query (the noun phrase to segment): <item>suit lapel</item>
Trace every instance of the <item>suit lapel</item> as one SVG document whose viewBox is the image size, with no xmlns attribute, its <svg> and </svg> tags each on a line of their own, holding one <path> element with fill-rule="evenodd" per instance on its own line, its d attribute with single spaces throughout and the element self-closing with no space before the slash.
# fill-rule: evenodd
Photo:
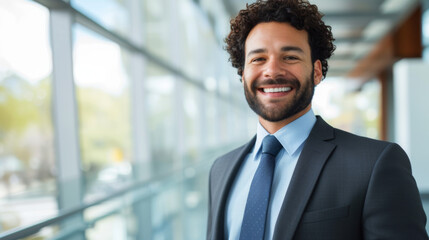
<svg viewBox="0 0 429 240">
<path fill-rule="evenodd" d="M 277 220 L 274 233 L 273 239 L 292 239 L 308 201 L 312 193 L 323 167 L 329 156 L 334 149 L 335 145 L 324 140 L 333 139 L 333 128 L 331 127 L 319 117 L 306 142 L 295 169 Z"/>
<path fill-rule="evenodd" d="M 211 191 L 219 194 L 219 199 L 213 202 L 218 205 L 213 208 L 218 210 L 214 212 L 215 216 L 214 218 L 215 220 L 214 235 L 212 239 L 224 239 L 224 225 L 225 213 L 226 201 L 228 197 L 231 187 L 234 181 L 238 171 L 242 163 L 246 156 L 254 145 L 256 140 L 256 135 L 252 140 L 242 147 L 233 152 L 231 155 L 224 156 L 229 163 L 224 165 L 224 171 L 222 171 L 222 175 L 218 175 L 217 177 L 219 180 L 219 188 Z"/>
</svg>

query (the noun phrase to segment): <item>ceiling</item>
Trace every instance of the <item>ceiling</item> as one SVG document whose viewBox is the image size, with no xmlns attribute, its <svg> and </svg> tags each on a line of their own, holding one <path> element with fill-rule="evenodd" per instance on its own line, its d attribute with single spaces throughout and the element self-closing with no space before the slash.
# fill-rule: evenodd
<svg viewBox="0 0 429 240">
<path fill-rule="evenodd" d="M 326 16 L 322 17 L 326 24 L 331 26 L 335 41 L 336 49 L 334 54 L 329 61 L 329 66 L 328 77 L 345 76 L 352 71 L 363 58 L 369 54 L 385 35 L 392 31 L 399 24 L 418 6 L 419 0 L 310 0 L 311 4 L 316 4 L 321 12 Z M 236 0 L 223 0 L 224 5 L 231 17 L 236 16 L 239 10 L 244 8 L 247 3 L 251 3 L 256 1 Z"/>
</svg>

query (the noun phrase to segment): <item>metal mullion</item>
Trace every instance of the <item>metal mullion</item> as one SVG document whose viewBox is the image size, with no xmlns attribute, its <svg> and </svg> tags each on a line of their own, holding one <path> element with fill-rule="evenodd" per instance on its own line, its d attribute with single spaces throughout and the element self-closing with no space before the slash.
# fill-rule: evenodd
<svg viewBox="0 0 429 240">
<path fill-rule="evenodd" d="M 132 52 L 131 57 L 131 107 L 132 116 L 131 116 L 133 160 L 134 176 L 134 180 L 151 179 L 152 175 L 151 166 L 151 144 L 149 138 L 148 124 L 147 117 L 149 113 L 145 96 L 145 81 L 147 61 L 144 59 L 144 55 Z M 134 212 L 137 226 L 135 234 L 135 239 L 153 239 L 152 218 L 152 196 L 148 196 L 147 199 L 134 203 L 132 207 Z M 128 0 L 131 17 L 131 37 L 133 42 L 144 45 L 144 31 L 143 17 L 145 13 L 143 6 L 143 2 L 139 0 Z"/>
<path fill-rule="evenodd" d="M 174 161 L 173 165 L 179 167 L 182 171 L 182 178 L 184 179 L 179 186 L 179 205 L 182 206 L 177 212 L 177 216 L 181 221 L 182 235 L 176 236 L 180 239 L 186 239 L 186 230 L 184 230 L 186 225 L 187 213 L 185 201 L 186 189 L 185 190 L 186 179 L 184 175 L 185 168 L 184 157 L 187 148 L 185 132 L 184 95 L 185 85 L 183 76 L 175 76 L 176 82 L 175 80 L 173 95 L 173 101 L 174 131 L 173 136 L 176 142 L 175 148 L 176 155 L 173 160 Z M 179 21 L 180 17 L 178 9 L 181 9 L 177 0 L 170 0 L 167 10 L 168 12 L 167 17 L 168 19 L 169 31 L 172 37 L 176 41 L 170 41 L 168 46 L 174 66 L 180 66 L 183 54 L 185 54 L 182 47 L 185 43 L 181 41 L 180 33 L 182 32 L 179 31 L 180 25 Z M 204 90 L 207 90 L 200 80 L 198 84 L 202 86 Z"/>
<path fill-rule="evenodd" d="M 55 133 L 55 140 L 56 146 L 55 150 L 57 163 L 57 181 L 58 203 L 60 210 L 68 209 L 81 204 L 83 197 L 83 183 L 81 168 L 81 161 L 79 141 L 79 135 L 77 103 L 73 75 L 72 42 L 72 25 L 73 21 L 70 13 L 61 9 L 50 9 L 50 25 L 53 69 L 52 98 L 53 111 L 52 111 Z M 83 223 L 83 215 L 79 214 L 60 223 L 64 226 Z M 84 235 L 78 235 L 71 239 L 84 239 Z"/>
</svg>

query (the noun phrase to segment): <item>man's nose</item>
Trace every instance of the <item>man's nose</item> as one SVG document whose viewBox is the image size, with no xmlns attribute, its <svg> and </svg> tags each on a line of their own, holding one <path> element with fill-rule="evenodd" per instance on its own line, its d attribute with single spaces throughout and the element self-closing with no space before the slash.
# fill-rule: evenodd
<svg viewBox="0 0 429 240">
<path fill-rule="evenodd" d="M 281 64 L 280 60 L 272 59 L 269 61 L 268 61 L 264 70 L 264 77 L 266 78 L 270 78 L 274 79 L 285 75 L 285 70 Z"/>
</svg>

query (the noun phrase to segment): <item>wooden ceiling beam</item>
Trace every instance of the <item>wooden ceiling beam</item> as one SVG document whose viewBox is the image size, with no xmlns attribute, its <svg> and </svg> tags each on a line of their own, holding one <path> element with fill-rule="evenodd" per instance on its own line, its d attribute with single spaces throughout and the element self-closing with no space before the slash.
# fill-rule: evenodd
<svg viewBox="0 0 429 240">
<path fill-rule="evenodd" d="M 387 35 L 378 42 L 370 53 L 359 61 L 355 68 L 346 75 L 349 77 L 361 79 L 365 81 L 376 77 L 381 73 L 392 66 L 396 61 L 402 58 L 419 58 L 422 56 L 421 27 L 421 18 L 422 14 L 421 7 L 419 7 L 401 24 L 391 33 Z"/>
</svg>

